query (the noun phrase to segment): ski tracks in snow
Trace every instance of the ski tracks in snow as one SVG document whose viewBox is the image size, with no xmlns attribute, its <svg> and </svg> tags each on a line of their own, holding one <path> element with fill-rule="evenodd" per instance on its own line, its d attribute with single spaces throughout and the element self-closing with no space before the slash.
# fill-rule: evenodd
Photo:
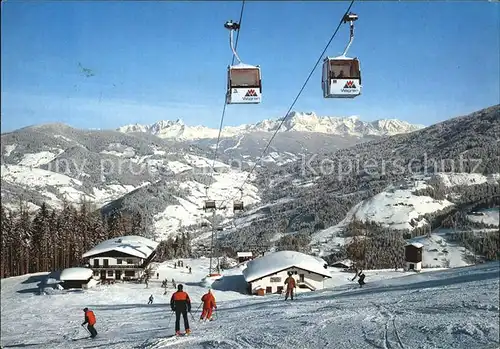
<svg viewBox="0 0 500 349">
<path fill-rule="evenodd" d="M 384 305 L 373 303 L 376 310 L 376 315 L 367 317 L 365 320 L 369 320 L 368 324 L 364 323 L 362 331 L 365 342 L 377 348 L 386 349 L 407 349 L 401 339 L 399 331 L 396 322 L 396 315 Z M 394 304 L 397 306 L 403 300 L 400 300 Z M 375 329 L 370 329 L 371 325 L 375 325 Z"/>
</svg>

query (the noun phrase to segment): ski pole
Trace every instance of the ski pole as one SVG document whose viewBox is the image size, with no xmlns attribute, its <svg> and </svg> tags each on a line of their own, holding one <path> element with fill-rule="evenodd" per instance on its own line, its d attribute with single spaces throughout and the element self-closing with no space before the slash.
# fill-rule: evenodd
<svg viewBox="0 0 500 349">
<path fill-rule="evenodd" d="M 89 330 L 85 327 L 84 328 L 84 324 L 80 325 L 82 326 L 82 329 L 83 327 L 86 331 L 87 332 L 90 334 L 91 334 Z"/>
<path fill-rule="evenodd" d="M 196 321 L 192 313 L 190 311 L 189 313 L 191 316 L 194 322 L 195 321 Z"/>
</svg>

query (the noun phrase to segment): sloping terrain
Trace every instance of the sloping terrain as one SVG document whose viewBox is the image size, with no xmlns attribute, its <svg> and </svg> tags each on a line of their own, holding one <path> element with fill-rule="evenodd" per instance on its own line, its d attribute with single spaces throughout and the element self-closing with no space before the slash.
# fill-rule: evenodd
<svg viewBox="0 0 500 349">
<path fill-rule="evenodd" d="M 500 130 L 499 105 L 465 116 L 455 118 L 421 130 L 370 141 L 352 132 L 342 136 L 346 146 L 357 137 L 362 144 L 332 152 L 335 140 L 329 134 L 302 130 L 310 126 L 290 127 L 290 131 L 279 133 L 269 151 L 257 167 L 242 196 L 247 211 L 233 215 L 230 206 L 217 218 L 224 231 L 220 232 L 221 244 L 239 249 L 249 244 L 268 244 L 290 234 L 316 235 L 327 229 L 351 221 L 346 219 L 357 204 L 361 206 L 353 219 L 361 221 L 369 219 L 393 229 L 415 223 L 419 227 L 439 225 L 440 216 L 428 214 L 425 202 L 446 202 L 443 212 L 483 201 L 498 194 L 498 134 Z M 14 207 L 20 197 L 37 205 L 44 201 L 56 206 L 66 201 L 77 201 L 83 198 L 94 202 L 105 211 L 114 210 L 139 211 L 146 216 L 144 220 L 160 238 L 187 228 L 198 239 L 210 237 L 210 232 L 200 229 L 200 224 L 211 218 L 199 210 L 207 196 L 205 186 L 211 184 L 208 197 L 226 203 L 240 196 L 236 188 L 243 184 L 248 166 L 255 163 L 256 149 L 263 148 L 270 133 L 261 131 L 242 135 L 236 145 L 223 138 L 218 158 L 228 163 L 215 162 L 216 173 L 211 176 L 213 150 L 209 142 L 200 146 L 157 137 L 147 132 L 95 131 L 82 131 L 58 124 L 27 127 L 1 136 L 4 168 L 2 168 L 2 201 Z M 315 153 L 305 144 L 295 148 L 288 147 L 288 139 L 298 145 L 297 139 L 308 137 L 322 153 Z M 241 163 L 231 147 L 252 149 Z M 424 181 L 422 189 L 413 186 L 414 181 Z M 399 217 L 411 213 L 414 222 Z M 481 174 L 494 176 L 488 180 L 478 179 Z M 327 234 L 330 242 L 340 234 Z M 385 224 L 386 217 L 393 217 L 392 224 Z M 261 125 L 260 129 L 273 129 L 271 125 Z M 462 174 L 476 171 L 476 177 Z M 355 121 L 349 130 L 357 130 Z"/>
<path fill-rule="evenodd" d="M 262 201 L 266 203 L 255 222 L 238 227 L 235 233 L 227 236 L 225 244 L 234 244 L 238 242 L 255 243 L 272 239 L 277 232 L 283 235 L 300 232 L 309 235 L 341 223 L 355 206 L 390 188 L 411 187 L 415 181 L 435 177 L 428 185 L 432 187 L 427 194 L 423 189 L 416 195 L 433 196 L 438 190 L 454 205 L 474 204 L 499 195 L 498 171 L 500 167 L 497 136 L 500 131 L 500 104 L 468 115 L 448 120 L 421 130 L 361 144 L 341 150 L 329 155 L 318 154 L 283 166 L 279 170 L 259 169 L 257 184 L 267 189 L 263 191 Z M 464 181 L 456 181 L 453 186 L 446 186 L 434 174 L 442 173 L 444 178 L 455 178 L 457 173 L 468 172 L 492 176 L 478 183 L 473 176 L 463 175 Z M 241 216 L 248 220 L 255 212 L 249 212 L 247 216 Z"/>
<path fill-rule="evenodd" d="M 142 284 L 118 284 L 81 291 L 46 291 L 46 295 L 38 295 L 38 283 L 47 277 L 45 273 L 2 279 L 1 289 L 2 295 L 2 344 L 3 348 L 24 347 L 49 348 L 166 348 L 170 347 L 183 348 L 315 348 L 328 347 L 341 349 L 362 348 L 390 348 L 491 349 L 499 347 L 499 314 L 498 263 L 489 263 L 478 266 L 436 271 L 425 271 L 419 274 L 388 271 L 368 271 L 365 288 L 346 280 L 352 275 L 332 270 L 332 279 L 326 282 L 327 290 L 307 293 L 299 293 L 294 301 L 285 301 L 277 295 L 258 297 L 239 293 L 242 276 L 239 267 L 228 270 L 222 279 L 212 284 L 218 307 L 214 315 L 215 321 L 206 323 L 198 322 L 200 298 L 208 284 L 202 279 L 207 273 L 207 260 L 185 260 L 185 266 L 193 266 L 193 274 L 172 267 L 173 261 L 158 266 L 159 279 L 150 281 L 148 289 Z M 174 326 L 169 301 L 173 290 L 170 284 L 167 296 L 159 286 L 164 278 L 182 283 L 193 301 L 192 314 L 189 318 L 192 335 L 185 338 L 166 338 L 173 334 Z M 83 320 L 82 309 L 86 306 L 93 310 L 97 318 L 96 328 L 99 334 L 95 340 L 87 339 L 88 334 L 80 325 Z M 147 306 L 147 300 L 152 293 L 155 298 L 154 303 Z"/>
</svg>

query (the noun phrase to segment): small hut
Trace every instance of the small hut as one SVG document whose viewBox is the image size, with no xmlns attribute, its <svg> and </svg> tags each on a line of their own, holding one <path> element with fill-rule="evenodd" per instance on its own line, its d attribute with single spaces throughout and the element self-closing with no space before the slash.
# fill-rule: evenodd
<svg viewBox="0 0 500 349">
<path fill-rule="evenodd" d="M 79 267 L 75 267 L 73 268 L 69 268 L 65 269 L 61 272 L 60 279 L 62 281 L 61 285 L 64 289 L 79 288 L 86 288 L 93 275 L 93 271 L 91 269 Z"/>
<path fill-rule="evenodd" d="M 413 270 L 417 272 L 420 272 L 422 268 L 422 258 L 423 244 L 416 242 L 409 244 L 405 246 L 405 254 L 406 270 Z"/>
<path fill-rule="evenodd" d="M 237 255 L 238 263 L 242 263 L 249 260 L 252 260 L 253 256 L 252 252 L 245 252 L 241 251 L 243 252 L 237 252 Z"/>
</svg>

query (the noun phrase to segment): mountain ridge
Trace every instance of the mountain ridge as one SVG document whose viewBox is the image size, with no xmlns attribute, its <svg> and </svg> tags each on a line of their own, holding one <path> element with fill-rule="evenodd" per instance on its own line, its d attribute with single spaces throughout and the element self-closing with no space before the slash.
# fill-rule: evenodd
<svg viewBox="0 0 500 349">
<path fill-rule="evenodd" d="M 397 119 L 380 119 L 373 121 L 363 121 L 357 116 L 342 117 L 320 116 L 313 112 L 304 113 L 292 111 L 283 124 L 279 132 L 291 132 L 295 131 L 359 137 L 370 136 L 387 136 L 416 131 L 426 127 L 423 125 L 413 124 Z M 190 126 L 186 125 L 181 118 L 174 121 L 170 120 L 163 120 L 150 124 L 130 124 L 119 127 L 117 131 L 125 133 L 139 132 L 152 134 L 161 138 L 181 140 L 191 140 L 211 138 L 217 138 L 219 130 L 200 125 Z M 227 138 L 239 136 L 255 132 L 276 132 L 284 118 L 266 119 L 253 124 L 244 124 L 237 126 L 227 126 L 222 128 L 221 136 Z"/>
</svg>

